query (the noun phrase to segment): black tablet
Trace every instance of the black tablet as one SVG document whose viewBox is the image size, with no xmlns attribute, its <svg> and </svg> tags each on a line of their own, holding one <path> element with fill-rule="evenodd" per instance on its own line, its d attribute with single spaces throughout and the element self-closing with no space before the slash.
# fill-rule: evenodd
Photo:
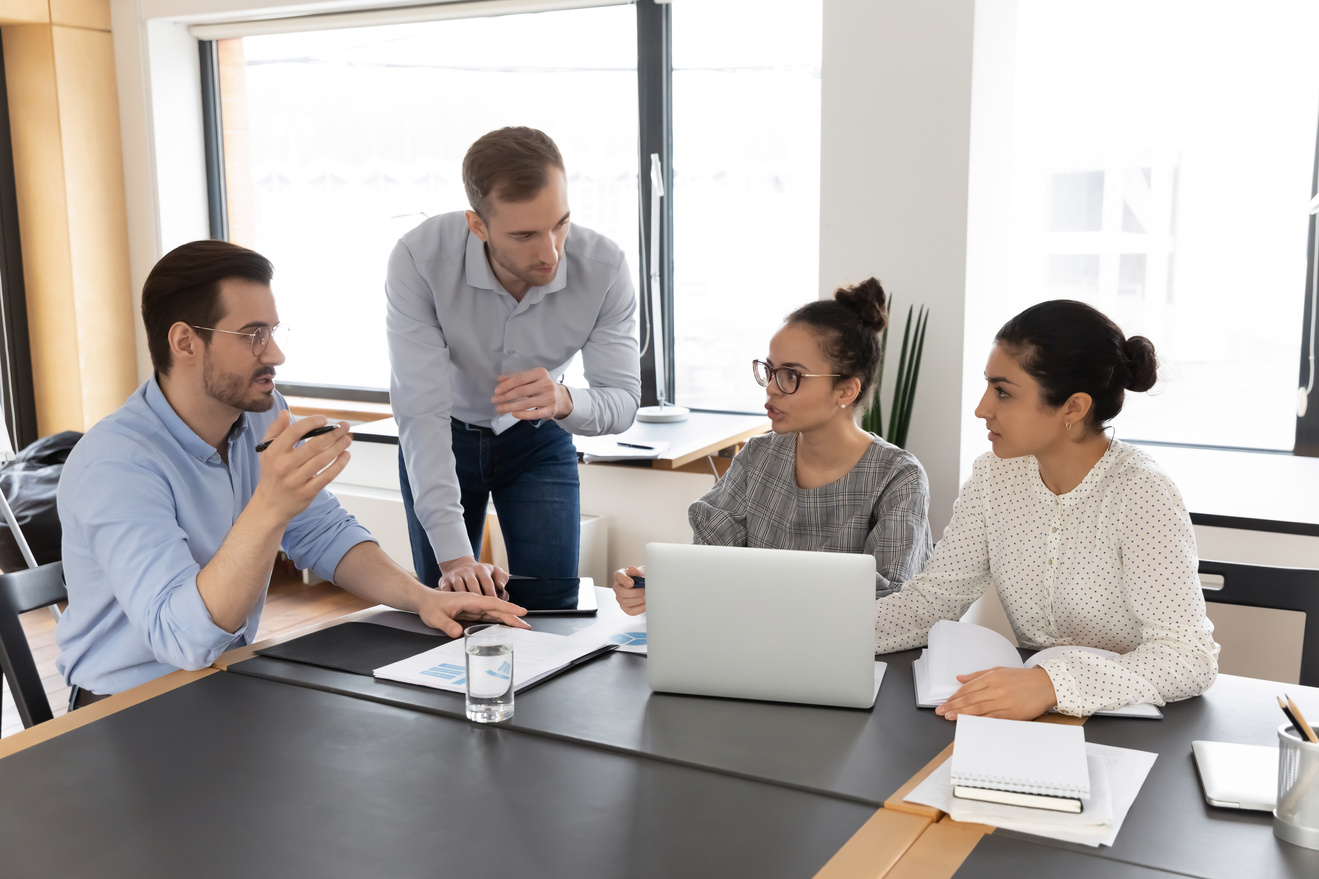
<svg viewBox="0 0 1319 879">
<path fill-rule="evenodd" d="M 510 601 L 527 609 L 529 615 L 595 615 L 598 609 L 593 582 L 590 578 L 573 578 L 551 579 L 529 578 L 513 576 L 505 585 Z"/>
</svg>

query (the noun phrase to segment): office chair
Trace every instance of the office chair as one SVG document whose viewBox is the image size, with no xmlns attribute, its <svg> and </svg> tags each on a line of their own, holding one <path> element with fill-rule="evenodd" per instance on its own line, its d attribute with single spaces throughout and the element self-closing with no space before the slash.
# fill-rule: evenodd
<svg viewBox="0 0 1319 879">
<path fill-rule="evenodd" d="M 29 645 L 19 619 L 19 614 L 67 600 L 61 561 L 0 575 L 0 662 L 25 728 L 52 719 L 53 714 Z"/>
<path fill-rule="evenodd" d="M 1302 612 L 1305 616 L 1299 683 L 1308 686 L 1319 686 L 1319 570 L 1253 565 L 1201 560 L 1199 566 L 1203 594 L 1206 602 L 1296 611 Z M 1219 587 L 1215 580 L 1207 585 L 1204 575 L 1218 575 L 1224 580 Z"/>
</svg>

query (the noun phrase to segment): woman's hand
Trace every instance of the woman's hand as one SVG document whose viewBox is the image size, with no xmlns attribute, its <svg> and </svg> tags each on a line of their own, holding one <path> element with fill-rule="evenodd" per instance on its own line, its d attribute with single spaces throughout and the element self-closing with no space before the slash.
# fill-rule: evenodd
<svg viewBox="0 0 1319 879">
<path fill-rule="evenodd" d="M 644 566 L 630 566 L 625 569 L 620 569 L 615 572 L 612 586 L 616 594 L 620 606 L 628 615 L 638 615 L 645 612 L 646 606 L 646 596 L 645 589 L 634 588 L 632 578 L 646 575 Z"/>
<path fill-rule="evenodd" d="M 961 714 L 1020 720 L 1032 720 L 1057 705 L 1057 697 L 1049 675 L 1043 668 L 1016 669 L 997 667 L 960 676 L 956 679 L 963 684 L 945 703 L 936 708 L 936 714 L 953 721 Z"/>
</svg>

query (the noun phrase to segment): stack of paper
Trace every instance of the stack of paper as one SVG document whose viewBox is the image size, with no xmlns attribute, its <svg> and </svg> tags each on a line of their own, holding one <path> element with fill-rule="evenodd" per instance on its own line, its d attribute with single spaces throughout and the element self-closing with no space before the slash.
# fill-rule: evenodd
<svg viewBox="0 0 1319 879">
<path fill-rule="evenodd" d="M 600 653 L 614 649 L 616 645 L 587 630 L 570 636 L 510 628 L 513 644 L 514 670 L 513 680 L 515 692 Z M 463 639 L 456 639 L 443 645 L 375 670 L 374 677 L 462 693 L 466 691 L 466 660 Z"/>
<path fill-rule="evenodd" d="M 624 437 L 610 436 L 589 437 L 573 436 L 573 442 L 578 452 L 582 454 L 585 462 L 601 462 L 656 459 L 668 451 L 670 443 L 663 441 L 658 442 L 641 439 L 629 439 Z"/>
<path fill-rule="evenodd" d="M 1091 786 L 1091 796 L 1082 814 L 1067 814 L 1020 807 L 960 801 L 952 795 L 951 760 L 944 762 L 906 797 L 907 801 L 930 806 L 948 813 L 956 820 L 987 824 L 1034 835 L 1093 846 L 1113 845 L 1124 820 L 1157 757 L 1154 753 L 1087 743 L 1085 747 Z"/>
</svg>

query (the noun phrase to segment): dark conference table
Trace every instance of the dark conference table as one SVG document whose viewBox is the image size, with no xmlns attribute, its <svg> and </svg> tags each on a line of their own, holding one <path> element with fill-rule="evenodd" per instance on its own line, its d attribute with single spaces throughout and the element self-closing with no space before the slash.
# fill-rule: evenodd
<svg viewBox="0 0 1319 879">
<path fill-rule="evenodd" d="M 954 725 L 913 704 L 910 651 L 883 657 L 889 664 L 876 708 L 862 711 L 654 694 L 646 687 L 644 656 L 604 655 L 518 695 L 515 718 L 493 729 L 465 721 L 462 696 L 259 656 L 0 760 L 0 876 L 368 876 L 468 874 L 562 876 L 812 876 L 869 820 L 899 855 L 928 829 L 925 819 L 878 807 L 952 741 Z M 1203 877 L 1319 875 L 1319 854 L 1276 840 L 1267 814 L 1215 809 L 1204 803 L 1189 748 L 1195 738 L 1274 745 L 1279 684 L 1223 676 L 1205 696 L 1166 707 L 1163 721 L 1093 718 L 1085 726 L 1087 740 L 1160 753 L 1113 847 L 1094 849 L 1000 830 L 975 842 L 958 875 L 1147 876 L 1158 870 Z M 1319 717 L 1319 690 L 1288 685 L 1301 707 Z M 566 632 L 581 621 L 541 619 L 539 629 Z"/>
<path fill-rule="evenodd" d="M 878 807 L 953 740 L 955 725 L 915 705 L 911 666 L 918 649 L 879 657 L 889 664 L 874 710 L 864 711 L 650 693 L 646 681 L 644 656 L 611 654 L 571 670 L 519 695 L 509 729 L 685 766 L 759 780 Z M 1275 839 L 1269 814 L 1210 807 L 1204 800 L 1191 751 L 1191 741 L 1201 739 L 1277 746 L 1276 729 L 1283 720 L 1274 697 L 1285 690 L 1312 716 L 1319 716 L 1319 689 L 1223 675 L 1204 696 L 1165 706 L 1163 720 L 1093 717 L 1084 725 L 1087 741 L 1160 754 L 1112 847 L 1091 848 L 998 829 L 993 836 L 1029 842 L 1026 853 L 1038 846 L 1209 879 L 1249 876 L 1319 877 L 1319 854 Z M 457 718 L 464 717 L 464 699 L 459 695 L 261 656 L 231 665 L 228 671 Z M 579 620 L 544 618 L 534 620 L 538 629 L 567 633 L 583 625 Z"/>
</svg>

